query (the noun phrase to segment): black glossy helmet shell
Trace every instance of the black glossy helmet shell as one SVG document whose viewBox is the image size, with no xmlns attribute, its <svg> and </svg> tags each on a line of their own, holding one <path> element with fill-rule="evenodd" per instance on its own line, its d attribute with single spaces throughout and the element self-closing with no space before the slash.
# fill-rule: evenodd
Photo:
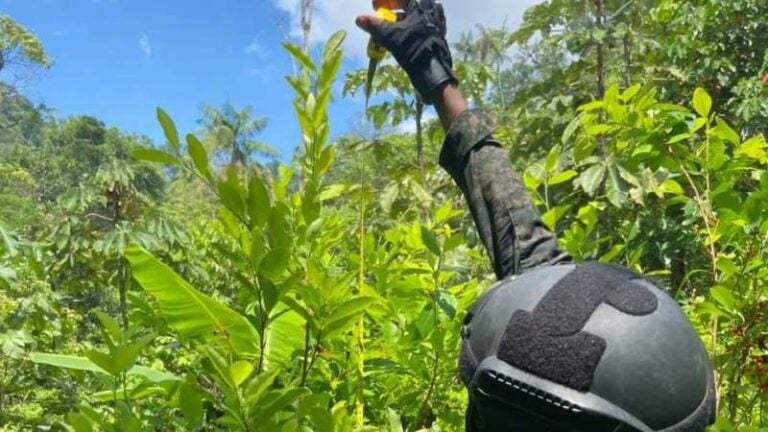
<svg viewBox="0 0 768 432">
<path fill-rule="evenodd" d="M 470 390 L 470 405 L 467 415 L 467 430 L 472 431 L 584 431 L 699 432 L 714 421 L 715 409 L 714 376 L 711 363 L 697 334 L 676 302 L 650 281 L 623 267 L 593 263 L 540 268 L 496 284 L 470 309 L 465 322 L 459 368 L 462 379 Z"/>
</svg>

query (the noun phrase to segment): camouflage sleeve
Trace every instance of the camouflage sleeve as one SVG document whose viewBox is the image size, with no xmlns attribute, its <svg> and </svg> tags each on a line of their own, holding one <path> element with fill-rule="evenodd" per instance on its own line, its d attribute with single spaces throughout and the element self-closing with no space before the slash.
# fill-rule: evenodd
<svg viewBox="0 0 768 432">
<path fill-rule="evenodd" d="M 479 234 L 489 253 L 497 278 L 501 279 L 513 274 L 518 274 L 529 268 L 570 260 L 570 256 L 559 247 L 556 237 L 542 222 L 538 211 L 534 206 L 519 175 L 512 169 L 508 153 L 492 137 L 495 121 L 491 113 L 484 110 L 467 110 L 454 121 L 446 135 L 440 155 L 440 165 L 451 175 L 465 196 Z"/>
</svg>

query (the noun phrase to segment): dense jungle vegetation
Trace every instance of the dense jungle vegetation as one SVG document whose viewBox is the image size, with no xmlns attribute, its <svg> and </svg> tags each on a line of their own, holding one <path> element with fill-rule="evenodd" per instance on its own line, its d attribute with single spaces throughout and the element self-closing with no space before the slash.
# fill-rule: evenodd
<svg viewBox="0 0 768 432">
<path fill-rule="evenodd" d="M 275 163 L 271 145 L 257 141 L 265 122 L 255 107 L 207 106 L 201 112 L 201 131 L 180 131 L 161 107 L 156 115 L 167 139 L 162 143 L 121 131 L 89 116 L 57 117 L 46 106 L 33 104 L 10 80 L 2 84 L 0 96 L 0 430 L 138 431 L 215 430 L 254 431 L 461 431 L 466 394 L 455 372 L 459 330 L 466 308 L 495 280 L 458 189 L 436 163 L 443 132 L 435 120 L 422 121 L 423 107 L 414 102 L 406 76 L 391 64 L 383 66 L 374 88 L 386 97 L 370 109 L 370 126 L 331 140 L 326 110 L 336 97 L 362 98 L 365 70 L 339 75 L 344 34 L 337 33 L 321 47 L 307 50 L 286 40 L 283 51 L 298 67 L 286 80 L 295 93 L 296 126 L 304 136 L 290 164 Z M 479 27 L 454 45 L 457 72 L 473 104 L 495 110 L 500 124 L 498 135 L 549 224 L 576 259 L 619 263 L 655 278 L 685 309 L 715 362 L 720 404 L 715 431 L 768 431 L 768 141 L 768 3 L 763 0 L 549 0 L 529 9 L 519 29 Z M 52 64 L 39 40 L 11 17 L 0 17 L 0 72 L 48 68 Z M 416 117 L 417 133 L 398 133 L 396 126 Z"/>
</svg>

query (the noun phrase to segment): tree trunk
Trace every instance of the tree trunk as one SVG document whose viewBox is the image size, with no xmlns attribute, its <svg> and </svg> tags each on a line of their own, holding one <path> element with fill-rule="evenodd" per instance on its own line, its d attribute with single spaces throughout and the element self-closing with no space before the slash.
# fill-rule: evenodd
<svg viewBox="0 0 768 432">
<path fill-rule="evenodd" d="M 599 99 L 603 99 L 605 92 L 605 45 L 602 39 L 597 45 L 597 95 Z M 596 8 L 596 24 L 598 28 L 605 30 L 605 7 L 604 0 L 594 0 Z"/>
<path fill-rule="evenodd" d="M 303 47 L 305 52 L 309 52 L 310 35 L 312 23 L 313 0 L 301 0 L 301 23 L 303 38 Z"/>
</svg>

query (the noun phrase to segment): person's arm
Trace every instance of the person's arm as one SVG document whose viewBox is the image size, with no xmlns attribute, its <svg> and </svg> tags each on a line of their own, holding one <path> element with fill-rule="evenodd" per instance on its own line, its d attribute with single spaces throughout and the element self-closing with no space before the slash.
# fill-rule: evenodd
<svg viewBox="0 0 768 432">
<path fill-rule="evenodd" d="M 432 0 L 422 0 L 413 4 L 404 21 L 396 24 L 384 23 L 376 17 L 365 16 L 357 18 L 357 24 L 372 35 L 378 43 L 390 50 L 409 76 L 417 91 L 427 103 L 434 104 L 446 135 L 440 155 L 440 164 L 452 177 L 464 194 L 480 237 L 487 249 L 497 278 L 501 279 L 532 267 L 570 260 L 569 255 L 559 248 L 555 235 L 542 223 L 538 210 L 534 207 L 519 175 L 512 170 L 508 153 L 491 137 L 496 125 L 492 114 L 486 110 L 470 109 L 458 88 L 458 82 L 453 74 L 450 51 L 440 24 L 443 19 L 441 10 Z"/>
<path fill-rule="evenodd" d="M 444 130 L 447 132 L 454 120 L 461 114 L 468 109 L 468 105 L 462 94 L 456 86 L 449 84 L 445 84 L 438 90 L 434 100 L 434 106 Z"/>
</svg>

